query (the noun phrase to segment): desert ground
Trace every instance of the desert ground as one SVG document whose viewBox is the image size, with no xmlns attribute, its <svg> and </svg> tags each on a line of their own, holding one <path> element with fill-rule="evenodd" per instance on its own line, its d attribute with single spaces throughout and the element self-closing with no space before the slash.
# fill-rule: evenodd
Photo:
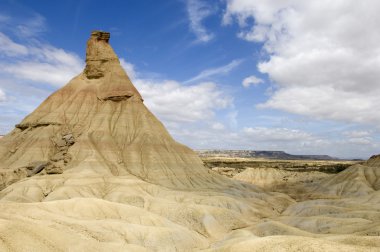
<svg viewBox="0 0 380 252">
<path fill-rule="evenodd" d="M 162 124 L 143 103 L 143 99 L 128 77 L 109 43 L 110 33 L 97 31 L 92 33 L 87 45 L 85 69 L 65 86 L 54 93 L 4 137 L 0 141 L 0 251 L 380 251 L 380 156 L 361 162 L 341 161 L 218 159 L 201 160 L 193 150 L 175 141 Z"/>
<path fill-rule="evenodd" d="M 331 177 L 355 165 L 360 165 L 366 163 L 362 161 L 342 160 L 283 160 L 260 158 L 245 158 L 209 156 L 201 158 L 205 166 L 218 174 L 237 180 L 253 184 L 265 190 L 270 191 L 284 193 L 295 199 L 307 199 L 307 188 L 329 177 Z"/>
</svg>

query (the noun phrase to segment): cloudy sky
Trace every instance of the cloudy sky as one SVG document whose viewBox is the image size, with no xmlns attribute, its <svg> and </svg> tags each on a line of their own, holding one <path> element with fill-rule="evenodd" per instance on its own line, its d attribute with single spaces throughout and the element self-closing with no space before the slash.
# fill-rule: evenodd
<svg viewBox="0 0 380 252">
<path fill-rule="evenodd" d="M 201 149 L 215 148 L 224 149 L 282 150 L 295 154 L 326 154 L 343 158 L 367 158 L 380 150 L 380 1 L 374 0 L 266 0 L 135 0 L 121 1 L 80 0 L 52 1 L 47 0 L 31 1 L 3 0 L 0 4 L 0 134 L 6 134 L 52 92 L 61 87 L 84 68 L 85 44 L 91 30 L 100 29 L 111 32 L 111 43 L 121 60 L 122 64 L 145 99 L 145 103 L 164 123 L 177 140 L 194 148 Z"/>
</svg>

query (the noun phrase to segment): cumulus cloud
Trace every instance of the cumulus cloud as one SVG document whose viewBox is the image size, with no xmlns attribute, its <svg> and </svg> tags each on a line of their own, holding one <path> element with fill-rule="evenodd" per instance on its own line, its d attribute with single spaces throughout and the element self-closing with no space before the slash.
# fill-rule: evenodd
<svg viewBox="0 0 380 252">
<path fill-rule="evenodd" d="M 243 131 L 246 135 L 253 137 L 257 141 L 274 141 L 278 142 L 285 141 L 293 141 L 308 140 L 312 140 L 313 138 L 310 134 L 299 130 L 284 128 L 276 128 L 256 127 L 247 127 L 243 129 Z"/>
<path fill-rule="evenodd" d="M 250 76 L 244 79 L 242 83 L 243 87 L 247 88 L 252 85 L 254 85 L 254 86 L 264 82 L 263 80 L 253 75 L 251 76 Z"/>
<path fill-rule="evenodd" d="M 352 138 L 348 139 L 348 142 L 356 145 L 372 145 L 372 146 L 374 145 L 373 140 L 372 138 L 368 137 L 361 137 L 359 138 Z"/>
<path fill-rule="evenodd" d="M 218 130 L 224 130 L 225 128 L 224 124 L 223 124 L 219 122 L 214 122 L 216 123 L 213 123 L 211 127 L 213 128 L 211 129 Z"/>
<path fill-rule="evenodd" d="M 373 137 L 373 133 L 372 131 L 364 130 L 355 130 L 351 131 L 346 131 L 341 134 L 346 138 L 349 143 L 355 144 L 361 146 L 359 145 L 364 145 L 369 146 L 376 147 L 376 142 Z"/>
<path fill-rule="evenodd" d="M 137 78 L 137 73 L 133 64 L 129 62 L 127 62 L 124 58 L 120 58 L 120 63 L 122 67 L 123 67 L 127 74 L 131 79 L 133 79 Z"/>
<path fill-rule="evenodd" d="M 0 53 L 5 51 L 7 58 L 3 60 L 0 59 L 0 73 L 10 74 L 15 78 L 27 80 L 39 83 L 49 84 L 56 87 L 59 87 L 63 85 L 82 70 L 83 66 L 83 60 L 74 53 L 67 52 L 62 49 L 53 47 L 53 46 L 47 44 L 35 43 L 32 45 L 24 45 L 16 43 L 3 33 L 0 33 Z"/>
<path fill-rule="evenodd" d="M 280 90 L 275 91 L 271 98 L 266 103 L 258 105 L 258 108 L 278 108 L 289 112 L 303 115 L 312 116 L 315 118 L 337 120 L 348 122 L 367 123 L 371 123 L 376 124 L 379 120 L 380 114 L 372 108 L 380 106 L 380 102 L 377 95 L 368 95 L 359 93 L 347 92 L 337 90 L 333 87 L 326 85 L 312 87 L 294 86 L 278 89 Z"/>
<path fill-rule="evenodd" d="M 380 32 L 378 28 L 380 17 L 377 11 L 380 7 L 380 2 L 367 0 L 359 1 L 350 0 L 344 1 L 310 1 L 288 0 L 283 1 L 237 0 L 228 0 L 225 14 L 223 20 L 224 24 L 230 24 L 236 20 L 241 29 L 237 36 L 243 39 L 254 42 L 261 42 L 269 57 L 258 64 L 259 71 L 268 75 L 276 85 L 273 94 L 268 101 L 260 105 L 261 108 L 272 108 L 303 115 L 325 119 L 362 123 L 378 124 L 380 120 L 380 110 L 374 108 L 379 108 L 380 87 L 379 83 L 380 77 Z"/>
<path fill-rule="evenodd" d="M 343 132 L 343 135 L 348 137 L 355 138 L 368 137 L 372 135 L 373 133 L 373 132 L 365 130 L 354 130 L 352 131 L 347 131 Z"/>
<path fill-rule="evenodd" d="M 217 84 L 210 82 L 204 82 L 189 86 L 182 85 L 178 82 L 171 80 L 166 80 L 162 81 L 158 80 L 134 79 L 134 83 L 144 98 L 146 104 L 159 118 L 169 122 L 194 122 L 202 120 L 211 120 L 214 116 L 216 110 L 227 108 L 232 105 L 232 98 L 226 95 L 217 88 Z"/>
<path fill-rule="evenodd" d="M 37 84 L 47 84 L 53 87 L 60 87 L 81 71 L 83 67 L 83 60 L 75 54 L 53 46 L 45 42 L 40 39 L 40 34 L 47 29 L 45 18 L 39 14 L 34 12 L 20 10 L 17 15 L 7 16 L 0 13 L 0 74 L 9 78 L 18 79 L 34 82 Z"/>
<path fill-rule="evenodd" d="M 144 102 L 151 111 L 172 128 L 178 127 L 178 123 L 193 123 L 201 121 L 208 121 L 216 127 L 223 127 L 219 123 L 213 122 L 215 111 L 230 108 L 233 104 L 233 98 L 222 91 L 215 82 L 200 82 L 190 85 L 186 85 L 174 80 L 164 80 L 157 78 L 146 78 L 143 73 L 138 72 L 133 64 L 121 58 L 120 61 L 123 68 L 128 74 L 136 87 L 144 98 Z"/>
<path fill-rule="evenodd" d="M 207 42 L 213 39 L 214 37 L 213 33 L 207 31 L 207 30 L 202 23 L 204 19 L 213 14 L 213 11 L 211 7 L 201 0 L 187 0 L 187 11 L 190 23 L 190 28 L 197 38 L 196 42 Z"/>
</svg>

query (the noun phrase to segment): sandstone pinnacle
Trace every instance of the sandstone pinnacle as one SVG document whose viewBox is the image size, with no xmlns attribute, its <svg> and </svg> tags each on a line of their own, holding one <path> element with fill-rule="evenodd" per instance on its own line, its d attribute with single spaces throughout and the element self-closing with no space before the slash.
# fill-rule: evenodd
<svg viewBox="0 0 380 252">
<path fill-rule="evenodd" d="M 36 110 L 29 115 L 8 135 L 3 140 L 4 144 L 0 146 L 0 165 L 6 169 L 17 169 L 30 166 L 30 163 L 46 163 L 43 169 L 48 170 L 50 166 L 60 168 L 64 172 L 87 172 L 101 174 L 111 174 L 115 176 L 130 174 L 146 181 L 171 187 L 190 188 L 213 186 L 223 184 L 224 179 L 210 175 L 197 154 L 185 146 L 178 143 L 172 138 L 163 125 L 145 106 L 141 96 L 122 67 L 117 56 L 109 43 L 110 34 L 102 31 L 93 31 L 87 43 L 86 56 L 86 66 L 83 72 L 74 78 L 66 85 L 47 98 Z M 35 174 L 42 171 L 41 166 L 33 170 L 38 172 L 24 174 Z"/>
</svg>

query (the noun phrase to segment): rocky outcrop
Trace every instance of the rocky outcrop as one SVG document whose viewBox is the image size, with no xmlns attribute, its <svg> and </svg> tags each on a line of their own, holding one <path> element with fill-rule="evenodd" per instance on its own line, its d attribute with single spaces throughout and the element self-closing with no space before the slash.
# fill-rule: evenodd
<svg viewBox="0 0 380 252">
<path fill-rule="evenodd" d="M 15 127 L 22 130 L 25 130 L 29 128 L 46 127 L 50 125 L 60 125 L 60 123 L 52 122 L 35 122 L 31 123 L 24 123 L 16 124 Z"/>
<path fill-rule="evenodd" d="M 33 162 L 29 165 L 26 167 L 29 171 L 27 176 L 29 177 L 41 172 L 44 169 L 51 163 L 47 162 L 43 162 L 45 161 L 40 162 L 36 161 L 38 162 Z"/>
</svg>

